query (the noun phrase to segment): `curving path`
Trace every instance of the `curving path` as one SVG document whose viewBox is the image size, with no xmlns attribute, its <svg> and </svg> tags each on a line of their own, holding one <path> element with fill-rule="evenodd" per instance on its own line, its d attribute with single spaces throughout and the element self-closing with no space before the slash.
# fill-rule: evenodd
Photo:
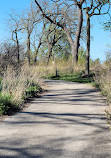
<svg viewBox="0 0 111 158">
<path fill-rule="evenodd" d="M 105 100 L 96 89 L 89 85 L 60 81 L 53 81 L 47 80 L 46 83 L 48 91 L 39 98 L 35 98 L 31 103 L 31 105 L 22 111 L 11 117 L 7 117 L 4 121 L 0 123 L 0 158 L 111 158 L 111 134 L 108 129 L 108 126 L 105 119 L 104 111 L 106 107 L 106 102 Z"/>
</svg>

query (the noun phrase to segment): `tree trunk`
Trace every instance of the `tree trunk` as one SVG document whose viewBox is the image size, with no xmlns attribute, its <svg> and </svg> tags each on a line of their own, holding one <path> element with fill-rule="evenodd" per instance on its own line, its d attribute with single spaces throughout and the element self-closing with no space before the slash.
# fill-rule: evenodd
<svg viewBox="0 0 111 158">
<path fill-rule="evenodd" d="M 87 44 L 86 57 L 86 67 L 85 74 L 88 75 L 89 75 L 90 65 L 90 17 L 87 13 L 86 15 L 87 19 Z"/>
<path fill-rule="evenodd" d="M 46 23 L 43 24 L 42 34 L 39 40 L 39 42 L 38 46 L 36 50 L 36 52 L 34 60 L 34 65 L 38 64 L 37 63 L 37 57 L 39 49 L 42 43 L 42 38 L 44 34 L 44 30 L 46 25 Z"/>
<path fill-rule="evenodd" d="M 34 65 L 38 64 L 37 63 L 37 57 L 39 49 L 42 43 L 41 42 L 40 40 L 38 46 L 39 47 L 37 47 L 35 56 L 34 61 Z"/>
<path fill-rule="evenodd" d="M 20 55 L 19 44 L 17 32 L 15 32 L 16 36 L 16 40 L 17 48 L 17 60 L 19 66 L 20 63 Z"/>
<path fill-rule="evenodd" d="M 71 46 L 72 58 L 73 61 L 72 62 L 73 64 L 75 62 L 76 64 L 78 61 L 78 51 L 80 44 L 80 37 L 82 28 L 83 20 L 83 16 L 82 7 L 81 4 L 78 8 L 79 12 L 79 18 L 76 34 L 75 41 L 73 41 L 73 40 L 70 33 L 68 29 L 64 28 L 66 29 L 64 29 L 68 38 L 68 40 Z"/>
<path fill-rule="evenodd" d="M 74 57 L 75 62 L 78 62 L 78 51 L 80 44 L 80 38 L 82 27 L 83 21 L 83 17 L 82 6 L 80 6 L 82 5 L 78 6 L 79 15 L 79 19 L 77 28 L 76 35 L 74 43 L 74 53 L 73 51 L 74 55 L 73 54 Z"/>
<path fill-rule="evenodd" d="M 75 53 L 75 49 L 74 42 L 71 46 L 71 50 L 72 58 L 72 65 L 76 64 Z"/>
<path fill-rule="evenodd" d="M 50 57 L 51 57 L 52 53 L 53 45 L 51 44 L 50 43 L 48 47 L 49 47 L 48 57 L 46 66 L 48 66 Z"/>
<path fill-rule="evenodd" d="M 30 34 L 28 32 L 27 45 L 27 53 L 28 63 L 30 67 Z"/>
<path fill-rule="evenodd" d="M 75 54 L 74 56 L 75 52 L 74 54 L 75 50 L 74 43 L 72 38 L 71 35 L 71 34 L 67 28 L 64 28 L 64 30 L 66 34 L 71 47 L 72 59 L 72 63 L 74 63 L 75 59 Z"/>
</svg>

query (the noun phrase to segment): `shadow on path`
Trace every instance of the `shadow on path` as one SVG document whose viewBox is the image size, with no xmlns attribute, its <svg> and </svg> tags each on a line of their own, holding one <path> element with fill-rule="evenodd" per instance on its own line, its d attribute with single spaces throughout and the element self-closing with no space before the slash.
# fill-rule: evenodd
<svg viewBox="0 0 111 158">
<path fill-rule="evenodd" d="M 40 98 L 34 100 L 29 108 L 17 114 L 13 117 L 9 119 L 4 120 L 3 124 L 0 128 L 0 132 L 4 128 L 7 132 L 5 136 L 0 134 L 0 158 L 111 158 L 110 141 L 108 134 L 109 134 L 105 119 L 106 119 L 104 113 L 102 109 L 106 104 L 105 99 L 100 96 L 99 92 L 95 89 L 87 88 L 87 86 L 84 88 L 80 85 L 76 83 L 75 85 L 69 82 L 69 83 L 58 81 L 47 81 L 47 84 L 51 85 L 53 90 L 51 90 Z M 59 89 L 59 86 L 65 84 L 66 84 L 64 89 Z M 55 86 L 55 89 L 52 87 Z"/>
</svg>

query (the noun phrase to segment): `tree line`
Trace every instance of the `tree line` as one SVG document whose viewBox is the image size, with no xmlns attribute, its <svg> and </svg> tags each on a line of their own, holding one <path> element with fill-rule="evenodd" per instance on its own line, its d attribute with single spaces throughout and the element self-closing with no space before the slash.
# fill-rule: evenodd
<svg viewBox="0 0 111 158">
<path fill-rule="evenodd" d="M 17 16 L 16 12 L 12 12 L 9 16 L 9 23 L 8 25 L 10 29 L 11 34 L 10 38 L 10 42 L 4 42 L 1 46 L 1 51 L 0 55 L 1 65 L 5 65 L 5 69 L 7 64 L 4 64 L 4 61 L 11 64 L 19 66 L 21 62 L 27 59 L 29 66 L 33 64 L 37 66 L 37 63 L 41 58 L 47 66 L 51 57 L 54 59 L 56 57 L 60 58 L 61 57 L 67 59 L 70 57 L 72 60 L 72 64 L 75 65 L 78 61 L 79 48 L 82 46 L 80 40 L 84 40 L 86 44 L 86 51 L 85 56 L 86 60 L 85 64 L 86 69 L 85 72 L 87 76 L 89 74 L 90 66 L 90 41 L 91 37 L 90 33 L 91 27 L 91 23 L 90 21 L 92 16 L 108 15 L 110 20 L 110 7 L 111 2 L 108 0 L 56 0 L 44 1 L 34 0 L 31 4 L 30 8 L 26 10 L 21 14 Z M 106 29 L 110 28 L 111 20 L 104 23 Z"/>
</svg>

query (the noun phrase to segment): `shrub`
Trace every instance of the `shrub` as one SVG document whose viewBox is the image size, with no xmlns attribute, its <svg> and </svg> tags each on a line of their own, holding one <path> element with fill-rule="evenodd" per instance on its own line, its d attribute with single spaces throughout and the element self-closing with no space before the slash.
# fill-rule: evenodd
<svg viewBox="0 0 111 158">
<path fill-rule="evenodd" d="M 26 91 L 25 89 L 25 93 L 24 97 L 23 95 L 24 99 L 28 99 L 26 98 L 37 96 L 37 94 L 41 92 L 42 90 L 42 89 L 39 85 L 38 83 L 28 81 Z"/>
<path fill-rule="evenodd" d="M 18 111 L 20 108 L 18 104 L 14 102 L 12 98 L 9 94 L 5 94 L 5 95 L 0 94 L 0 115 L 6 114 L 4 115 L 9 115 L 13 113 Z"/>
</svg>

